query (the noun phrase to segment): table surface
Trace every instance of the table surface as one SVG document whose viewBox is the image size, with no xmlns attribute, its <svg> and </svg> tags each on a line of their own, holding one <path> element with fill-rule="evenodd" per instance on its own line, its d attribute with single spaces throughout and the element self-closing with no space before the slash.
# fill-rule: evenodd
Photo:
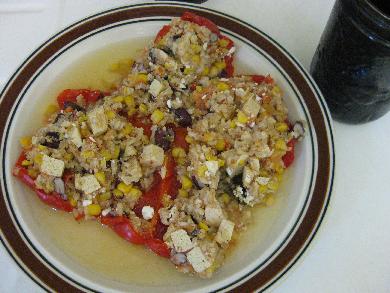
<svg viewBox="0 0 390 293">
<path fill-rule="evenodd" d="M 390 230 L 385 224 L 389 222 L 390 210 L 390 148 L 390 112 L 377 121 L 362 125 L 354 126 L 334 122 L 336 158 L 336 172 L 334 190 L 326 217 L 315 239 L 304 256 L 285 277 L 272 288 L 274 292 L 390 292 Z M 143 1 L 53 0 L 0 0 L 0 87 L 4 84 L 16 68 L 30 52 L 50 36 L 66 26 L 84 17 L 112 7 L 142 2 Z M 202 5 L 222 11 L 249 22 L 269 34 L 290 52 L 308 69 L 310 62 L 335 0 L 240 0 L 212 0 Z M 0 292 L 40 292 L 43 291 L 21 271 L 6 252 L 4 248 L 0 246 Z"/>
</svg>

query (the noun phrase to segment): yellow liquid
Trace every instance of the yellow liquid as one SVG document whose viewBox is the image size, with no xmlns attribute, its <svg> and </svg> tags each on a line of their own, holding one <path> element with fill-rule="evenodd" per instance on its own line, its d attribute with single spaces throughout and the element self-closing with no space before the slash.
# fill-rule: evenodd
<svg viewBox="0 0 390 293">
<path fill-rule="evenodd" d="M 109 229 L 94 221 L 83 221 L 79 223 L 73 219 L 72 215 L 59 211 L 55 211 L 38 200 L 32 192 L 32 212 L 39 223 L 44 234 L 49 236 L 51 242 L 68 256 L 71 260 L 97 275 L 108 279 L 131 284 L 145 286 L 166 286 L 174 284 L 181 285 L 194 282 L 194 277 L 177 272 L 173 264 L 168 260 L 158 256 L 142 246 L 131 244 L 122 239 Z M 80 61 L 76 62 L 61 74 L 61 78 L 54 82 L 47 95 L 54 102 L 58 93 L 67 88 L 88 88 L 104 90 L 109 90 L 112 84 L 120 80 L 121 76 L 111 70 L 113 65 L 120 61 L 138 55 L 140 50 L 148 43 L 150 39 L 140 39 L 135 41 L 117 43 L 83 57 Z M 237 253 L 244 253 L 245 249 L 240 252 L 246 242 L 253 242 L 253 234 L 256 233 L 256 240 L 262 237 L 258 232 L 259 225 L 265 236 L 272 225 L 272 219 L 276 218 L 280 209 L 277 198 L 275 205 L 265 208 L 260 207 L 253 209 L 253 220 L 248 230 L 240 235 L 240 239 L 235 247 L 230 251 L 226 262 L 229 262 L 229 258 L 237 257 Z"/>
</svg>

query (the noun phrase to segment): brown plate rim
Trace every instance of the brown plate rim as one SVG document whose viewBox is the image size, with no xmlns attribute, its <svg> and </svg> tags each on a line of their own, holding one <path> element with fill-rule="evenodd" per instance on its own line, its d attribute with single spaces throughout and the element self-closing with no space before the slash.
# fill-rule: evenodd
<svg viewBox="0 0 390 293">
<path fill-rule="evenodd" d="M 25 84 L 45 62 L 78 37 L 82 37 L 95 29 L 126 20 L 145 17 L 167 17 L 180 16 L 182 12 L 192 10 L 201 15 L 212 18 L 219 26 L 234 32 L 255 44 L 270 55 L 287 73 L 297 87 L 305 101 L 317 134 L 318 148 L 318 168 L 313 195 L 310 201 L 306 214 L 286 246 L 276 256 L 272 261 L 254 275 L 250 276 L 253 271 L 249 273 L 225 287 L 217 290 L 224 290 L 233 286 L 236 292 L 246 291 L 265 290 L 282 277 L 295 263 L 306 250 L 316 233 L 323 219 L 329 202 L 333 184 L 334 166 L 334 148 L 332 130 L 329 114 L 318 89 L 301 65 L 281 46 L 266 34 L 241 20 L 215 10 L 193 5 L 173 3 L 155 4 L 147 3 L 121 7 L 102 12 L 82 20 L 66 28 L 51 38 L 30 55 L 26 60 L 16 71 L 5 86 L 1 95 L 0 113 L 5 113 L 9 112 Z M 65 275 L 73 284 L 69 283 L 56 274 L 31 252 L 21 236 L 13 225 L 12 217 L 7 208 L 3 192 L 0 190 L 0 226 L 1 232 L 0 239 L 8 252 L 24 272 L 28 275 L 40 286 L 68 292 L 80 291 L 80 287 L 91 291 L 95 290 L 86 287 Z M 0 139 L 3 139 L 4 131 L 8 115 L 0 115 Z M 3 159 L 3 173 L 5 172 Z M 236 31 L 243 28 L 245 31 Z M 249 277 L 249 280 L 242 280 Z"/>
</svg>

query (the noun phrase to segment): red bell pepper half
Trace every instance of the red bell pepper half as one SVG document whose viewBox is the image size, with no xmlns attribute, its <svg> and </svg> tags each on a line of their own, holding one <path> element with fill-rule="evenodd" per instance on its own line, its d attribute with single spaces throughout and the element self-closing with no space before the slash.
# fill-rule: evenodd
<svg viewBox="0 0 390 293">
<path fill-rule="evenodd" d="M 65 102 L 71 102 L 76 103 L 77 99 L 77 96 L 82 95 L 84 98 L 87 104 L 93 103 L 104 96 L 104 95 L 101 91 L 97 90 L 81 89 L 67 89 L 63 91 L 58 95 L 57 100 L 58 104 L 61 109 L 64 109 L 65 105 L 64 106 Z"/>
<path fill-rule="evenodd" d="M 42 190 L 37 188 L 33 178 L 29 175 L 27 169 L 21 165 L 22 161 L 26 159 L 25 153 L 23 151 L 17 160 L 13 174 L 17 177 L 34 191 L 43 202 L 52 207 L 56 209 L 61 210 L 68 212 L 72 212 L 73 208 L 69 201 L 62 199 L 60 194 L 56 193 L 57 192 L 46 193 Z"/>
</svg>

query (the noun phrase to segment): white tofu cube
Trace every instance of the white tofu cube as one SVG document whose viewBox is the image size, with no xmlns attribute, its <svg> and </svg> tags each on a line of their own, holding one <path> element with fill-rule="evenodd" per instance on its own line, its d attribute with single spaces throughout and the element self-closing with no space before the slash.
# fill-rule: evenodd
<svg viewBox="0 0 390 293">
<path fill-rule="evenodd" d="M 221 244 L 225 244 L 229 242 L 231 239 L 233 233 L 234 227 L 234 223 L 228 220 L 224 219 L 221 223 L 217 232 L 215 240 L 219 243 Z"/>
<path fill-rule="evenodd" d="M 138 161 L 134 156 L 133 158 L 131 158 L 127 161 L 123 163 L 122 164 L 121 172 L 119 173 L 119 177 L 125 184 L 130 185 L 131 183 L 138 182 L 142 176 L 142 170 L 140 165 Z"/>
<path fill-rule="evenodd" d="M 76 145 L 77 148 L 81 147 L 83 143 L 82 144 L 82 140 L 80 132 L 78 128 L 79 127 L 74 126 L 69 130 L 68 135 L 68 136 L 71 142 Z"/>
<path fill-rule="evenodd" d="M 149 220 L 153 218 L 154 214 L 154 208 L 150 206 L 144 206 L 142 209 L 142 215 L 145 220 Z"/>
<path fill-rule="evenodd" d="M 61 160 L 57 160 L 59 159 L 52 158 L 46 155 L 43 155 L 42 162 L 40 169 L 42 173 L 53 176 L 57 177 L 61 177 L 63 173 L 65 166 L 64 162 Z"/>
<path fill-rule="evenodd" d="M 108 127 L 107 119 L 104 110 L 105 109 L 101 106 L 94 109 L 88 112 L 87 115 L 88 122 L 93 134 L 96 136 L 105 133 Z"/>
<path fill-rule="evenodd" d="M 219 168 L 218 161 L 213 160 L 211 161 L 206 161 L 205 164 L 208 170 L 211 175 L 215 175 L 217 172 Z"/>
<path fill-rule="evenodd" d="M 78 174 L 76 174 L 75 179 L 75 185 L 76 189 L 83 191 L 85 194 L 89 194 L 97 190 L 101 187 L 98 181 L 94 175 L 89 175 L 81 176 Z"/>
<path fill-rule="evenodd" d="M 260 103 L 256 101 L 253 97 L 250 97 L 244 104 L 242 109 L 245 114 L 252 118 L 257 117 L 258 114 L 260 110 Z"/>
<path fill-rule="evenodd" d="M 193 245 L 190 238 L 185 230 L 181 229 L 174 232 L 170 234 L 175 250 L 178 252 L 184 252 L 188 251 L 193 248 Z"/>
<path fill-rule="evenodd" d="M 154 79 L 150 85 L 149 90 L 149 92 L 152 96 L 157 97 L 161 91 L 162 91 L 163 87 L 162 83 L 160 82 L 156 79 Z"/>
<path fill-rule="evenodd" d="M 199 247 L 195 247 L 195 248 L 188 252 L 187 255 L 187 259 L 197 273 L 203 272 L 205 270 L 209 267 L 211 266 L 211 264 L 204 255 L 200 248 Z"/>
<path fill-rule="evenodd" d="M 151 143 L 143 148 L 143 151 L 141 155 L 140 161 L 143 166 L 147 167 L 154 168 L 158 167 L 162 165 L 164 161 L 164 150 L 160 147 Z"/>
<path fill-rule="evenodd" d="M 205 217 L 207 224 L 209 224 L 211 226 L 218 227 L 223 219 L 223 213 L 221 207 L 218 205 L 207 205 L 205 209 Z"/>
</svg>

